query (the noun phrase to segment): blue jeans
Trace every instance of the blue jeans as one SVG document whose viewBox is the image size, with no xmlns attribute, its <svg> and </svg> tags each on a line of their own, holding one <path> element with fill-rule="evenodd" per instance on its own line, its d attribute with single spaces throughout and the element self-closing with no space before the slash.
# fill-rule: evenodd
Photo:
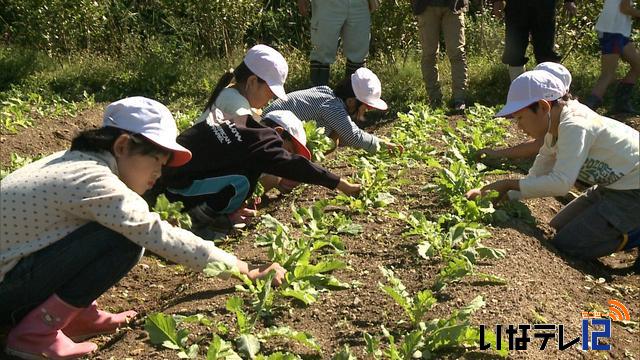
<svg viewBox="0 0 640 360">
<path fill-rule="evenodd" d="M 83 308 L 88 306 L 102 294 L 124 277 L 139 260 L 143 252 L 143 248 L 135 244 L 121 234 L 107 228 L 97 223 L 90 223 L 81 227 L 55 243 L 24 258 L 12 269 L 7 273 L 0 285 L 0 323 L 17 323 L 29 312 L 54 294 L 72 306 Z"/>
</svg>

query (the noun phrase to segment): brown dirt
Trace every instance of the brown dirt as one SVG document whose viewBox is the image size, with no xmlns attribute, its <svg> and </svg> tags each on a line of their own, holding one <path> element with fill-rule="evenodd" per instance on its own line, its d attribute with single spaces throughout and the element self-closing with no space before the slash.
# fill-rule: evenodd
<svg viewBox="0 0 640 360">
<path fill-rule="evenodd" d="M 590 263 L 578 262 L 559 255 L 549 243 L 550 229 L 545 225 L 563 204 L 554 199 L 536 199 L 525 202 L 539 223 L 534 227 L 518 220 L 491 228 L 492 236 L 484 240 L 484 244 L 507 249 L 507 258 L 480 264 L 477 270 L 503 277 L 508 281 L 505 286 L 486 285 L 469 276 L 459 283 L 449 285 L 440 295 L 440 302 L 426 319 L 446 316 L 481 294 L 488 305 L 473 316 L 473 323 L 485 325 L 535 323 L 537 313 L 551 323 L 566 325 L 566 334 L 572 338 L 580 335 L 580 313 L 597 306 L 604 310 L 610 298 L 619 299 L 628 307 L 634 320 L 638 320 L 640 309 L 640 275 L 627 269 L 638 255 L 637 251 L 622 253 Z M 347 249 L 344 258 L 350 268 L 334 273 L 338 278 L 353 285 L 353 289 L 323 293 L 317 303 L 305 308 L 297 304 L 282 307 L 274 313 L 272 322 L 312 333 L 324 351 L 317 355 L 299 346 L 278 342 L 269 345 L 269 350 L 283 349 L 296 352 L 307 358 L 331 358 L 344 344 L 348 344 L 358 358 L 365 358 L 363 332 L 381 335 L 381 324 L 393 331 L 404 331 L 408 326 L 397 323 L 404 318 L 401 309 L 378 288 L 378 282 L 383 281 L 378 266 L 392 267 L 411 293 L 430 287 L 442 264 L 421 259 L 415 253 L 416 240 L 400 236 L 404 224 L 388 216 L 390 212 L 419 210 L 433 215 L 446 211 L 434 196 L 423 189 L 434 172 L 409 169 L 405 175 L 411 182 L 394 193 L 399 201 L 386 209 L 375 209 L 368 215 L 352 214 L 353 222 L 365 225 L 363 234 L 342 237 Z M 225 309 L 225 302 L 234 291 L 235 282 L 211 279 L 148 255 L 120 282 L 99 299 L 100 304 L 110 310 L 136 309 L 143 319 L 145 314 L 160 311 L 170 314 L 203 314 L 233 330 L 233 318 Z M 40 122 L 36 128 L 28 129 L 17 135 L 3 135 L 1 164 L 6 165 L 9 152 L 32 155 L 63 149 L 68 146 L 69 134 L 77 129 L 100 124 L 100 110 L 90 110 L 76 118 Z M 537 351 L 540 341 L 533 339 L 528 351 L 510 352 L 510 358 L 525 359 L 598 359 L 602 358 L 631 359 L 640 357 L 639 330 L 613 323 L 612 352 L 582 352 L 575 347 L 563 352 L 551 349 Z M 115 335 L 95 339 L 101 349 L 90 359 L 178 359 L 176 351 L 150 345 L 143 327 L 143 320 L 137 320 L 127 329 Z M 317 200 L 334 196 L 335 192 L 315 187 L 306 187 L 299 195 L 289 194 L 269 202 L 262 212 L 271 214 L 284 223 L 292 222 L 289 206 L 294 199 L 298 206 L 310 205 Z M 249 261 L 267 262 L 266 250 L 254 246 L 253 241 L 259 231 L 252 227 L 221 245 Z M 193 341 L 200 341 L 202 359 L 212 331 L 201 326 L 190 326 Z M 439 355 L 444 358 L 493 358 L 490 353 L 477 351 L 462 353 L 458 351 Z M 343 163 L 331 168 L 341 175 L 348 175 L 352 170 Z M 598 285 L 586 279 L 587 275 L 605 280 Z M 514 143 L 520 140 L 518 135 L 508 140 Z M 638 117 L 633 122 L 638 129 Z M 554 339 L 549 347 L 557 346 Z M 377 131 L 386 131 L 386 125 Z"/>
</svg>

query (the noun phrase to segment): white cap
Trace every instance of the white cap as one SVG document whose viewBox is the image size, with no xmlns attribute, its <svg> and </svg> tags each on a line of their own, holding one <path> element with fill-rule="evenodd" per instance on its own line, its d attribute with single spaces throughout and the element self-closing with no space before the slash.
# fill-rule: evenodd
<svg viewBox="0 0 640 360">
<path fill-rule="evenodd" d="M 566 88 L 560 79 L 546 71 L 540 70 L 532 70 L 524 73 L 514 79 L 510 86 L 506 105 L 494 116 L 499 117 L 508 116 L 540 100 L 554 101 L 560 98 L 566 94 Z"/>
<path fill-rule="evenodd" d="M 294 114 L 290 111 L 286 110 L 278 110 L 267 113 L 264 118 L 272 121 L 283 127 L 283 129 L 289 133 L 292 137 L 296 153 L 308 159 L 311 159 L 311 154 L 306 145 L 307 140 L 306 135 L 302 121 Z"/>
<path fill-rule="evenodd" d="M 279 98 L 283 100 L 289 100 L 283 86 L 286 80 L 288 73 L 288 65 L 284 57 L 277 50 L 265 45 L 255 45 L 246 53 L 243 62 L 256 76 L 265 81 L 274 94 Z"/>
<path fill-rule="evenodd" d="M 550 73 L 560 79 L 563 83 L 568 92 L 572 81 L 572 75 L 566 67 L 561 64 L 553 62 L 544 62 L 537 65 L 533 70 L 541 70 L 546 71 Z"/>
<path fill-rule="evenodd" d="M 113 127 L 125 130 L 135 134 L 139 134 L 161 147 L 174 152 L 171 161 L 166 165 L 171 166 L 180 166 L 188 162 L 192 156 L 191 152 L 176 142 L 178 131 L 173 116 L 167 107 L 157 101 L 143 97 L 137 96 L 122 99 L 112 103 L 107 106 L 104 113 L 103 126 Z"/>
<path fill-rule="evenodd" d="M 360 68 L 351 75 L 351 82 L 354 93 L 357 99 L 366 104 L 376 109 L 385 110 L 389 107 L 387 105 L 381 98 L 381 83 L 378 77 L 370 70 L 366 68 Z"/>
</svg>

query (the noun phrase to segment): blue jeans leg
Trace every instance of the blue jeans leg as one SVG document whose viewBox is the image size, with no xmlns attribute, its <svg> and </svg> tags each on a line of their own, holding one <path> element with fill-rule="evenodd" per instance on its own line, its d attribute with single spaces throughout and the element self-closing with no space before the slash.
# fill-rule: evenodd
<svg viewBox="0 0 640 360">
<path fill-rule="evenodd" d="M 24 258 L 8 273 L 0 284 L 0 322 L 16 323 L 32 309 L 43 302 L 53 294 L 57 294 L 62 300 L 76 307 L 86 307 L 127 274 L 140 259 L 143 249 L 120 234 L 97 223 L 90 223 L 79 228 L 59 241 Z"/>
</svg>

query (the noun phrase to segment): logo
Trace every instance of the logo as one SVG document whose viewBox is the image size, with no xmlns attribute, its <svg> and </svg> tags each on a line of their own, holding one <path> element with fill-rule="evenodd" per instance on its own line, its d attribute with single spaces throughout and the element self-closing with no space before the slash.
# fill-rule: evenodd
<svg viewBox="0 0 640 360">
<path fill-rule="evenodd" d="M 539 350 L 545 350 L 550 341 L 555 341 L 559 350 L 563 351 L 581 343 L 581 350 L 603 350 L 607 351 L 611 349 L 611 345 L 600 341 L 612 337 L 611 321 L 627 321 L 631 319 L 629 311 L 625 305 L 618 300 L 612 299 L 608 301 L 609 313 L 594 311 L 581 311 L 581 335 L 574 338 L 565 334 L 565 324 L 526 324 L 510 325 L 496 324 L 495 329 L 495 334 L 491 334 L 491 330 L 487 330 L 485 324 L 480 324 L 480 350 L 491 349 L 494 345 L 496 350 L 502 350 L 503 346 L 511 350 L 527 350 L 530 343 L 538 338 L 540 342 Z M 487 338 L 495 338 L 495 344 L 487 342 Z M 505 340 L 503 340 L 503 327 L 504 329 Z M 485 335 L 486 330 L 490 334 Z"/>
<path fill-rule="evenodd" d="M 628 309 L 622 303 L 617 300 L 612 299 L 608 301 L 609 307 L 609 311 L 610 311 L 608 316 L 614 321 L 630 321 L 630 315 Z"/>
</svg>

